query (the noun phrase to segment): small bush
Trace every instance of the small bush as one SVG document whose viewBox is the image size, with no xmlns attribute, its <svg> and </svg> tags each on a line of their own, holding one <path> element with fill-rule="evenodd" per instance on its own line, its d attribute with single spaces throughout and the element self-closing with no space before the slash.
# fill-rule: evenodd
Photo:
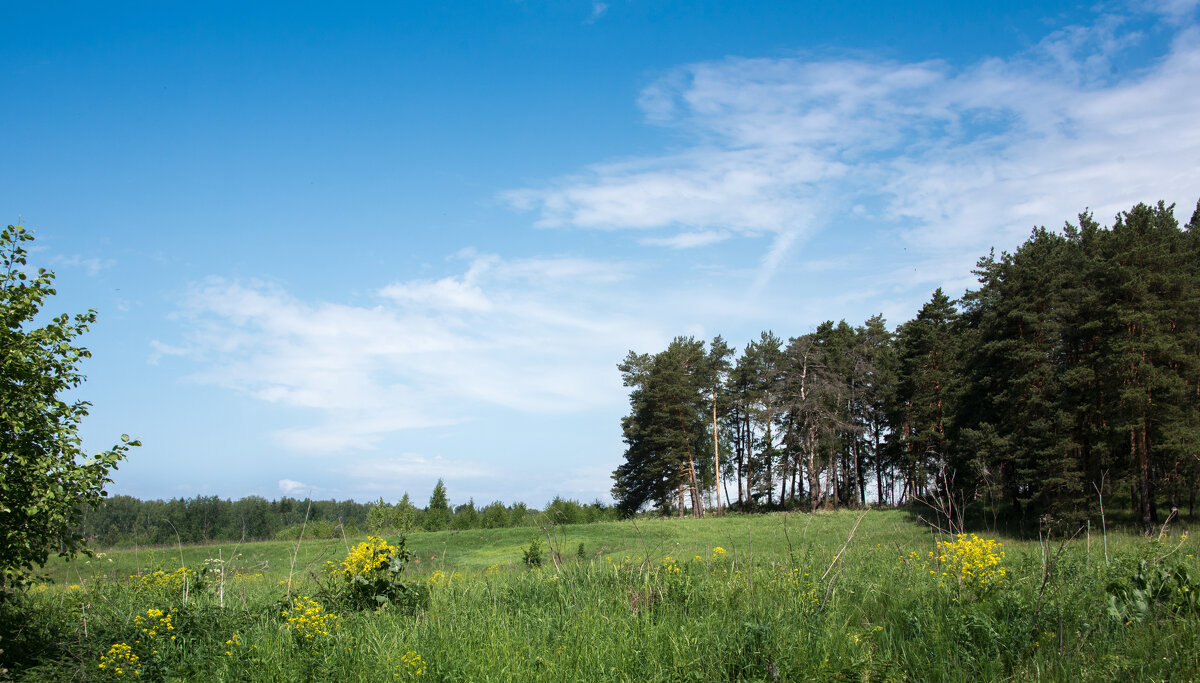
<svg viewBox="0 0 1200 683">
<path fill-rule="evenodd" d="M 406 548 L 406 537 L 401 537 L 398 545 L 390 545 L 380 537 L 370 537 L 354 547 L 340 564 L 328 563 L 326 574 L 333 580 L 328 588 L 334 601 L 352 610 L 374 609 L 389 604 L 400 606 L 411 612 L 422 607 L 428 602 L 428 588 L 415 581 L 405 583 L 399 579 L 412 555 Z"/>
<path fill-rule="evenodd" d="M 539 567 L 543 564 L 544 556 L 541 540 L 537 535 L 531 537 L 530 545 L 523 552 L 523 559 L 526 565 L 530 567 Z"/>
</svg>

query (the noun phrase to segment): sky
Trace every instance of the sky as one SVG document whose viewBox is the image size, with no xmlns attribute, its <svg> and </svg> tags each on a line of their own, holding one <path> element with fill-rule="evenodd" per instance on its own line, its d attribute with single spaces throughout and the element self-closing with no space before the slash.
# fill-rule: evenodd
<svg viewBox="0 0 1200 683">
<path fill-rule="evenodd" d="M 786 340 L 831 319 L 857 324 L 878 313 L 893 327 L 913 317 L 938 286 L 954 297 L 976 284 L 970 270 L 981 255 L 1017 248 L 1037 225 L 1057 229 L 1087 209 L 1104 225 L 1138 202 L 1172 202 L 1185 222 L 1200 198 L 1200 17 L 1197 0 L 871 3 L 479 0 L 388 3 L 26 3 L 0 0 L 0 219 L 35 231 L 31 263 L 55 271 L 58 291 L 45 313 L 97 311 L 98 321 L 81 341 L 93 351 L 77 396 L 93 405 L 81 431 L 88 450 L 103 450 L 127 432 L 144 443 L 114 473 L 109 492 L 144 498 L 282 496 L 426 501 L 440 477 L 453 504 L 522 501 L 538 508 L 555 496 L 610 502 L 611 472 L 623 459 L 620 422 L 629 405 L 616 365 L 630 351 L 657 352 L 676 336 L 723 337 L 740 348 L 768 328 Z"/>
</svg>

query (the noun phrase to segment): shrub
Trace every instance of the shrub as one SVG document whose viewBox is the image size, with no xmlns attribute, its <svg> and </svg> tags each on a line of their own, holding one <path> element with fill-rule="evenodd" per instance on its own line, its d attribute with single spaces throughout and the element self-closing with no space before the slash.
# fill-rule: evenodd
<svg viewBox="0 0 1200 683">
<path fill-rule="evenodd" d="M 1142 560 L 1130 576 L 1109 583 L 1106 589 L 1107 613 L 1113 619 L 1125 623 L 1157 620 L 1165 615 L 1188 615 L 1200 614 L 1200 582 L 1182 562 L 1166 566 L 1160 564 Z"/>
<path fill-rule="evenodd" d="M 338 617 L 332 614 L 326 613 L 323 606 L 307 596 L 298 596 L 282 614 L 286 619 L 286 626 L 296 638 L 302 641 L 329 636 L 336 625 Z"/>
<path fill-rule="evenodd" d="M 530 545 L 523 552 L 523 559 L 526 565 L 530 567 L 540 567 L 544 561 L 542 544 L 540 538 L 535 534 L 531 539 Z"/>
<path fill-rule="evenodd" d="M 1006 576 L 1006 571 L 1002 564 L 1005 554 L 1000 548 L 1001 544 L 994 540 L 981 538 L 974 534 L 966 535 L 960 534 L 955 541 L 938 541 L 936 551 L 929 553 L 929 558 L 938 566 L 930 572 L 936 574 L 955 579 L 958 586 L 982 591 L 1003 581 Z"/>
<path fill-rule="evenodd" d="M 412 555 L 406 548 L 406 537 L 401 537 L 398 545 L 390 545 L 383 538 L 373 536 L 355 546 L 339 564 L 329 563 L 326 574 L 333 580 L 329 589 L 334 600 L 347 608 L 357 610 L 377 608 L 389 604 L 401 606 L 411 611 L 424 606 L 428 600 L 428 590 L 418 582 L 402 582 L 400 577 Z"/>
</svg>

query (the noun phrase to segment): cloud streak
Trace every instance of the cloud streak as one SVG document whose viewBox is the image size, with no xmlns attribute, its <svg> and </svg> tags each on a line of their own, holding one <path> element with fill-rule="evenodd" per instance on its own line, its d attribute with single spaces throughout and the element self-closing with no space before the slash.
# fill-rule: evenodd
<svg viewBox="0 0 1200 683">
<path fill-rule="evenodd" d="M 631 341 L 647 337 L 643 324 L 601 302 L 601 289 L 623 286 L 628 266 L 575 258 L 503 259 L 467 253 L 468 265 L 463 273 L 434 280 L 401 280 L 382 287 L 367 306 L 299 301 L 278 285 L 213 278 L 193 287 L 179 316 L 189 335 L 183 344 L 153 343 L 153 361 L 182 356 L 201 363 L 195 381 L 227 388 L 265 402 L 309 412 L 317 418 L 275 432 L 275 442 L 294 452 L 327 453 L 375 449 L 384 436 L 399 431 L 457 424 L 471 420 L 477 410 L 499 407 L 525 413 L 555 415 L 620 404 L 624 394 L 611 366 Z"/>
<path fill-rule="evenodd" d="M 612 448 L 620 448 L 615 428 L 627 396 L 613 365 L 630 349 L 653 352 L 679 332 L 705 337 L 719 331 L 736 343 L 769 326 L 788 336 L 828 318 L 855 321 L 882 310 L 894 324 L 907 318 L 936 285 L 954 293 L 971 284 L 970 267 L 990 246 L 1016 246 L 1034 225 L 1055 225 L 1089 205 L 1101 221 L 1141 200 L 1195 201 L 1200 139 L 1200 34 L 1194 22 L 1195 3 L 1168 0 L 1157 4 L 1161 24 L 1112 15 L 1054 32 L 1022 54 L 964 65 L 870 58 L 732 58 L 678 67 L 644 89 L 638 100 L 647 121 L 670 130 L 688 144 L 657 155 L 600 162 L 535 187 L 516 188 L 501 195 L 512 207 L 531 212 L 538 227 L 621 234 L 645 248 L 624 262 L 574 257 L 514 257 L 463 251 L 438 276 L 380 281 L 369 295 L 353 303 L 297 299 L 281 284 L 212 278 L 189 291 L 178 317 L 185 339 L 153 342 L 153 362 L 195 362 L 194 379 L 286 408 L 295 422 L 273 432 L 275 442 L 291 453 L 357 454 L 340 462 L 341 473 L 366 482 L 402 482 L 454 472 L 463 479 L 496 480 L 504 476 L 448 447 L 449 460 L 412 453 L 440 449 L 387 441 L 397 433 L 455 425 L 466 434 L 481 415 L 509 411 L 550 423 L 572 414 L 614 425 Z M 1170 39 L 1158 58 L 1136 70 L 1122 71 L 1122 55 L 1154 33 Z M 505 434 L 499 450 L 522 453 L 526 434 Z M 573 435 L 567 433 L 546 448 L 554 459 Z M 384 443 L 405 455 L 384 460 Z M 580 479 L 604 476 L 603 470 L 581 470 Z"/>
<path fill-rule="evenodd" d="M 1200 144 L 1200 33 L 1194 21 L 1195 2 L 1177 0 L 1146 6 L 1164 18 L 1150 29 L 1170 38 L 1161 56 L 1143 69 L 1122 73 L 1115 66 L 1127 50 L 1150 39 L 1145 16 L 1100 15 L 1091 25 L 1063 27 L 1023 54 L 958 67 L 939 61 L 901 62 L 878 59 L 733 58 L 681 66 L 645 88 L 638 101 L 649 122 L 676 131 L 692 144 L 669 154 L 596 164 L 540 187 L 516 189 L 502 195 L 516 209 L 534 212 L 538 226 L 659 232 L 640 243 L 677 249 L 706 247 L 728 237 L 775 235 L 761 263 L 760 287 L 787 263 L 791 250 L 818 232 L 846 225 L 868 225 L 882 236 L 891 230 L 907 245 L 957 264 L 995 244 L 1014 244 L 1036 224 L 1055 224 L 1088 205 L 1104 220 L 1140 200 L 1194 201 Z"/>
</svg>

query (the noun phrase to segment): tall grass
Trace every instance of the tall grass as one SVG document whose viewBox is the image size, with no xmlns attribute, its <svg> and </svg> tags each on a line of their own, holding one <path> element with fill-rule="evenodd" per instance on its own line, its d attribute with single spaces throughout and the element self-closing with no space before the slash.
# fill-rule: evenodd
<svg viewBox="0 0 1200 683">
<path fill-rule="evenodd" d="M 393 608 L 339 613 L 326 634 L 305 639 L 282 613 L 291 544 L 243 544 L 238 560 L 223 564 L 224 608 L 217 606 L 215 570 L 201 572 L 201 559 L 216 548 L 184 548 L 183 561 L 196 571 L 186 605 L 179 585 L 129 577 L 127 553 L 90 560 L 94 564 L 54 567 L 62 582 L 26 594 L 21 609 L 39 615 L 44 649 L 8 675 L 33 681 L 117 677 L 97 665 L 114 644 L 125 643 L 141 653 L 139 677 L 151 679 L 289 681 L 312 680 L 817 680 L 1188 680 L 1200 676 L 1200 617 L 1183 596 L 1198 572 L 1194 542 L 1176 531 L 1155 539 L 1110 533 L 1109 561 L 1083 538 L 1045 543 L 1000 538 L 1004 578 L 983 586 L 945 571 L 936 537 L 899 512 L 870 512 L 847 543 L 858 516 L 852 513 L 610 523 L 539 531 L 551 559 L 531 570 L 521 560 L 531 529 L 417 534 L 408 541 L 422 562 L 408 565 L 407 580 L 429 585 L 429 604 L 415 612 Z M 302 544 L 296 554 L 300 594 L 319 600 L 322 562 L 344 557 L 344 543 Z M 1149 567 L 1167 568 L 1173 585 L 1140 592 L 1151 603 L 1144 611 L 1130 601 Z M 172 613 L 174 641 L 141 632 L 149 609 Z M 143 576 L 156 564 L 170 577 L 169 555 L 139 553 Z"/>
</svg>

